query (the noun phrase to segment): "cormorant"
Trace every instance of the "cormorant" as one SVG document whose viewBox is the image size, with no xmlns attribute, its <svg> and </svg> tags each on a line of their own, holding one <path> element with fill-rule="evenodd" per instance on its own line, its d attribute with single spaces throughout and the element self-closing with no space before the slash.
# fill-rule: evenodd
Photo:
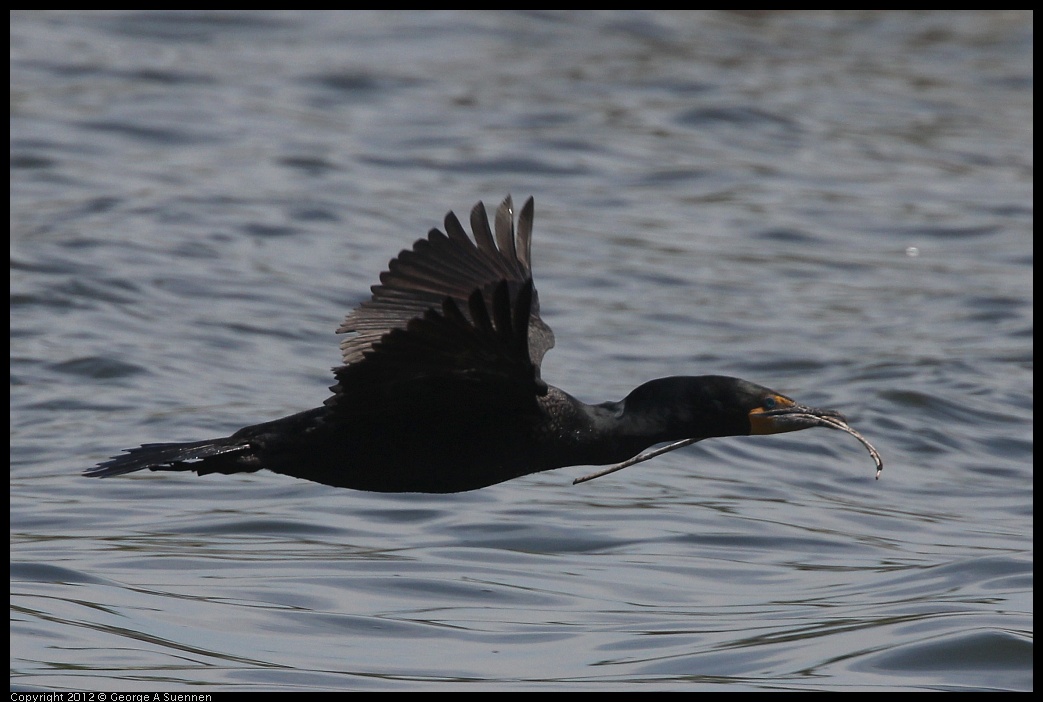
<svg viewBox="0 0 1043 702">
<path fill-rule="evenodd" d="M 707 438 L 788 432 L 820 425 L 852 433 L 869 449 L 879 469 L 880 456 L 837 412 L 800 406 L 787 396 L 744 380 L 721 376 L 669 377 L 646 382 L 622 400 L 588 405 L 540 379 L 540 364 L 555 337 L 541 318 L 531 270 L 530 248 L 534 208 L 530 197 L 516 216 L 509 195 L 496 211 L 492 229 L 481 201 L 471 210 L 472 241 L 453 212 L 446 214 L 443 232 L 436 229 L 391 261 L 369 298 L 349 314 L 339 329 L 344 364 L 334 369 L 336 383 L 323 406 L 280 419 L 243 428 L 228 437 L 185 443 L 146 443 L 85 471 L 86 476 L 105 477 L 147 469 L 230 474 L 264 469 L 329 485 L 368 491 L 448 493 L 478 489 L 529 474 L 567 466 L 624 463 L 574 481 L 581 482 L 680 446 Z M 677 442 L 641 457 L 639 452 L 662 442 Z"/>
</svg>

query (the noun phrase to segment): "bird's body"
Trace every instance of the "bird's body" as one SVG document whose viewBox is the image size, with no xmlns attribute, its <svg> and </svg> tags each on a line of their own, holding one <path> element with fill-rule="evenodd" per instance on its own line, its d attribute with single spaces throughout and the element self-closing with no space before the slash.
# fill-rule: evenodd
<svg viewBox="0 0 1043 702">
<path fill-rule="evenodd" d="M 602 465 L 622 461 L 657 443 L 828 426 L 854 433 L 837 413 L 801 407 L 787 397 L 747 381 L 720 376 L 662 378 L 643 384 L 621 401 L 588 405 L 540 379 L 540 366 L 544 353 L 553 346 L 553 334 L 541 319 L 529 261 L 534 204 L 530 197 L 520 212 L 516 230 L 512 203 L 508 197 L 498 209 L 491 229 L 481 202 L 471 211 L 472 241 L 452 212 L 445 217 L 445 233 L 435 230 L 392 261 L 370 298 L 349 314 L 338 331 L 348 335 L 341 344 L 344 364 L 335 369 L 333 393 L 321 407 L 242 429 L 229 437 L 189 443 L 145 444 L 86 471 L 89 476 L 103 477 L 141 470 L 192 470 L 199 474 L 251 472 L 264 469 L 338 487 L 387 492 L 460 492 L 484 487 L 528 474 L 573 465 Z"/>
</svg>

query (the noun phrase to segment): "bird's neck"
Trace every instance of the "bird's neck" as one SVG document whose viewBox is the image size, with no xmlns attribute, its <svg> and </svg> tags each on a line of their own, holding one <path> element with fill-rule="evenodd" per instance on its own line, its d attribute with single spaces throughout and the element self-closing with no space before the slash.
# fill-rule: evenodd
<svg viewBox="0 0 1043 702">
<path fill-rule="evenodd" d="M 645 402 L 639 392 L 640 388 L 623 400 L 588 405 L 560 391 L 559 401 L 568 406 L 568 411 L 558 415 L 567 418 L 560 435 L 567 438 L 566 444 L 571 448 L 567 455 L 559 455 L 561 466 L 578 464 L 597 465 L 616 463 L 632 457 L 652 445 L 691 437 L 684 435 L 687 428 L 683 414 L 653 402 Z"/>
</svg>

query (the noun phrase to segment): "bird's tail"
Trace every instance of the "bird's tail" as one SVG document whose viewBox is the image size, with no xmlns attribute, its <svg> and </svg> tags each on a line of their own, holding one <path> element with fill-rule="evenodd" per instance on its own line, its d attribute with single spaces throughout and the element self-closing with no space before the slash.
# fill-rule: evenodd
<svg viewBox="0 0 1043 702">
<path fill-rule="evenodd" d="M 254 451 L 248 438 L 228 437 L 224 438 L 184 443 L 154 443 L 127 450 L 124 454 L 116 456 L 85 471 L 84 476 L 101 478 L 130 473 L 144 469 L 178 471 L 195 471 L 199 474 L 249 472 L 257 470 L 258 466 L 250 466 L 248 461 L 243 461 Z"/>
</svg>

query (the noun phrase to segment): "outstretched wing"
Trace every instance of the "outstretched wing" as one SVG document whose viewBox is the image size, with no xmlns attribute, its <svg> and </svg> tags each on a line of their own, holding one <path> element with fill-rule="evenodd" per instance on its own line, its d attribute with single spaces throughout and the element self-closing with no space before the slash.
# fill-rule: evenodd
<svg viewBox="0 0 1043 702">
<path fill-rule="evenodd" d="M 553 332 L 540 320 L 538 299 L 532 280 L 530 252 L 534 202 L 530 197 L 522 208 L 515 229 L 513 205 L 510 196 L 496 209 L 493 233 L 483 203 L 478 203 L 471 211 L 472 241 L 452 211 L 445 218 L 445 234 L 437 229 L 392 260 L 372 292 L 372 297 L 350 313 L 337 332 L 350 334 L 341 342 L 344 364 L 334 370 L 338 382 L 327 405 L 366 411 L 358 404 L 388 408 L 424 399 L 420 395 L 439 398 L 433 405 L 445 406 L 457 399 L 474 401 L 484 395 L 529 402 L 547 391 L 538 374 L 543 354 L 553 346 Z"/>
<path fill-rule="evenodd" d="M 387 332 L 405 328 L 408 323 L 431 309 L 439 310 L 447 297 L 466 308 L 473 292 L 480 289 L 487 303 L 491 303 L 492 292 L 500 282 L 505 281 L 514 297 L 523 283 L 532 278 L 530 250 L 534 207 L 531 196 L 523 205 L 515 231 L 513 203 L 509 195 L 498 208 L 495 217 L 495 240 L 483 203 L 477 203 L 471 211 L 470 219 L 475 241 L 471 241 L 453 211 L 445 216 L 445 233 L 433 228 L 426 239 L 418 240 L 411 250 L 401 252 L 380 276 L 381 284 L 371 287 L 373 297 L 348 314 L 338 332 L 351 334 L 340 342 L 345 365 L 360 361 Z M 529 317 L 529 356 L 538 367 L 546 351 L 554 346 L 553 332 L 540 320 L 538 297 L 534 289 Z"/>
</svg>

